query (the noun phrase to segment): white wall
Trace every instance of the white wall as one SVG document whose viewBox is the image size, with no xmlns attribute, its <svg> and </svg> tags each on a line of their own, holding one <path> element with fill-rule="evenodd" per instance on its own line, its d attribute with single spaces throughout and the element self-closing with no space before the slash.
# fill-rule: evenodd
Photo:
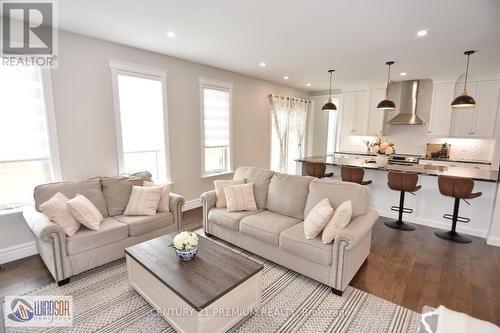
<svg viewBox="0 0 500 333">
<path fill-rule="evenodd" d="M 61 31 L 59 37 L 59 68 L 52 71 L 53 93 L 63 179 L 69 179 L 100 175 L 116 175 L 118 171 L 116 139 L 114 124 L 113 98 L 109 65 L 108 60 L 112 59 L 164 69 L 168 72 L 167 82 L 168 130 L 170 145 L 170 159 L 173 191 L 182 195 L 188 200 L 198 199 L 201 193 L 212 188 L 214 178 L 201 179 L 199 76 L 234 83 L 233 96 L 234 166 L 249 165 L 261 167 L 269 167 L 270 114 L 267 96 L 271 93 L 288 96 L 308 98 L 307 92 L 239 74 L 155 53 Z M 1 218 L 0 249 L 33 239 L 20 217 Z"/>
</svg>

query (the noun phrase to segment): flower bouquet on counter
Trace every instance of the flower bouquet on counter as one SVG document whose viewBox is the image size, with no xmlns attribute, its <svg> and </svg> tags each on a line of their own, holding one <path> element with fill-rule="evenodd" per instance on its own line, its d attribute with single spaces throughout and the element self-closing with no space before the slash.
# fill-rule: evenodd
<svg viewBox="0 0 500 333">
<path fill-rule="evenodd" d="M 190 260 L 196 256 L 198 247 L 198 237 L 196 233 L 186 231 L 182 231 L 173 238 L 173 243 L 168 246 L 176 250 L 176 256 L 181 260 L 185 261 Z"/>
<path fill-rule="evenodd" d="M 375 159 L 377 167 L 383 167 L 387 166 L 388 162 L 388 156 L 396 153 L 395 146 L 392 142 L 387 141 L 383 139 L 381 134 L 378 134 L 375 141 L 371 145 L 371 152 L 377 154 Z"/>
</svg>

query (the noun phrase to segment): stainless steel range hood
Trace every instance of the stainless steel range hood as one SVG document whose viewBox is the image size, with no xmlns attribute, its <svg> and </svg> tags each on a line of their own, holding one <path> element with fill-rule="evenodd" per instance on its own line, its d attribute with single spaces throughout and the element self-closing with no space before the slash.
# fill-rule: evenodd
<svg viewBox="0 0 500 333">
<path fill-rule="evenodd" d="M 400 99 L 399 114 L 395 116 L 395 117 L 388 121 L 389 124 L 396 125 L 423 125 L 424 123 L 416 114 L 417 105 L 418 101 L 418 97 L 419 81 L 417 80 L 400 81 L 401 85 L 401 94 Z"/>
</svg>

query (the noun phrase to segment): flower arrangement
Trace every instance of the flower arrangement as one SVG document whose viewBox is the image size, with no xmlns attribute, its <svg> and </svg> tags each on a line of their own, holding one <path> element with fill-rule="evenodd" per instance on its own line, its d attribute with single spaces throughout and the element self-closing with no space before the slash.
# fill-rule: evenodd
<svg viewBox="0 0 500 333">
<path fill-rule="evenodd" d="M 186 231 L 182 231 L 174 237 L 173 242 L 169 247 L 174 248 L 176 252 L 177 257 L 182 260 L 189 260 L 193 258 L 197 254 L 198 242 L 198 237 L 196 233 Z"/>
<path fill-rule="evenodd" d="M 394 154 L 396 152 L 395 147 L 395 145 L 391 142 L 387 141 L 382 138 L 381 134 L 378 134 L 375 141 L 371 145 L 371 152 L 381 155 L 386 155 L 386 156 Z"/>
</svg>

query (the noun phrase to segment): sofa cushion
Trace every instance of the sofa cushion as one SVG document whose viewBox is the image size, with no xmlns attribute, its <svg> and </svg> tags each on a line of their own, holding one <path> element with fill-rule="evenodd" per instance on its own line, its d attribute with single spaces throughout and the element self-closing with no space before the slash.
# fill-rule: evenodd
<svg viewBox="0 0 500 333">
<path fill-rule="evenodd" d="M 134 186 L 143 186 L 143 178 L 131 178 L 127 176 L 118 176 L 116 177 L 101 177 L 102 190 L 107 207 L 109 216 L 123 215 L 129 200 L 133 185 Z"/>
<path fill-rule="evenodd" d="M 173 223 L 174 221 L 172 212 L 160 212 L 155 215 L 151 216 L 133 216 L 119 215 L 112 217 L 120 222 L 126 224 L 128 227 L 128 236 L 136 236 L 144 234 L 164 227 Z"/>
<path fill-rule="evenodd" d="M 59 192 L 65 195 L 69 200 L 75 197 L 78 192 L 90 200 L 96 207 L 104 217 L 108 216 L 105 199 L 101 187 L 101 183 L 99 178 L 95 177 L 96 178 L 90 178 L 79 180 L 73 180 L 39 185 L 34 188 L 34 196 L 36 209 L 40 211 L 40 205 L 52 198 L 55 194 Z"/>
<path fill-rule="evenodd" d="M 246 211 L 230 212 L 225 208 L 213 208 L 209 210 L 208 217 L 208 221 L 215 224 L 219 225 L 230 230 L 239 231 L 239 226 L 241 219 L 248 216 L 262 212 L 258 210 L 254 211 Z"/>
<path fill-rule="evenodd" d="M 300 220 L 275 213 L 268 210 L 243 218 L 240 223 L 240 232 L 260 240 L 271 244 L 275 246 L 279 246 L 279 236 L 281 232 L 300 222 Z"/>
<path fill-rule="evenodd" d="M 304 227 L 303 223 L 299 223 L 280 233 L 279 243 L 280 247 L 290 253 L 308 260 L 327 266 L 331 264 L 333 253 L 333 248 L 332 244 L 323 244 L 320 236 L 313 239 L 306 239 L 304 233 Z"/>
<path fill-rule="evenodd" d="M 67 249 L 68 255 L 73 255 L 93 249 L 125 239 L 128 237 L 127 225 L 118 221 L 111 217 L 107 217 L 101 222 L 99 231 L 93 231 L 83 226 L 73 237 L 67 237 Z"/>
<path fill-rule="evenodd" d="M 352 218 L 366 214 L 371 200 L 369 189 L 365 186 L 360 185 L 355 183 L 338 181 L 326 182 L 319 180 L 312 180 L 309 186 L 309 193 L 304 212 L 306 217 L 310 210 L 324 198 L 328 198 L 333 208 L 336 209 L 339 205 L 348 200 L 352 200 Z"/>
<path fill-rule="evenodd" d="M 271 179 L 275 172 L 271 170 L 253 167 L 238 167 L 234 175 L 233 180 L 244 180 L 248 183 L 254 183 L 254 194 L 258 210 L 259 209 L 266 209 L 267 197 L 268 190 L 269 184 Z"/>
<path fill-rule="evenodd" d="M 281 174 L 275 174 L 272 178 L 269 187 L 267 202 L 267 209 L 276 213 L 302 220 L 304 219 L 304 209 L 308 195 L 310 182 L 314 178 L 310 177 Z"/>
</svg>

